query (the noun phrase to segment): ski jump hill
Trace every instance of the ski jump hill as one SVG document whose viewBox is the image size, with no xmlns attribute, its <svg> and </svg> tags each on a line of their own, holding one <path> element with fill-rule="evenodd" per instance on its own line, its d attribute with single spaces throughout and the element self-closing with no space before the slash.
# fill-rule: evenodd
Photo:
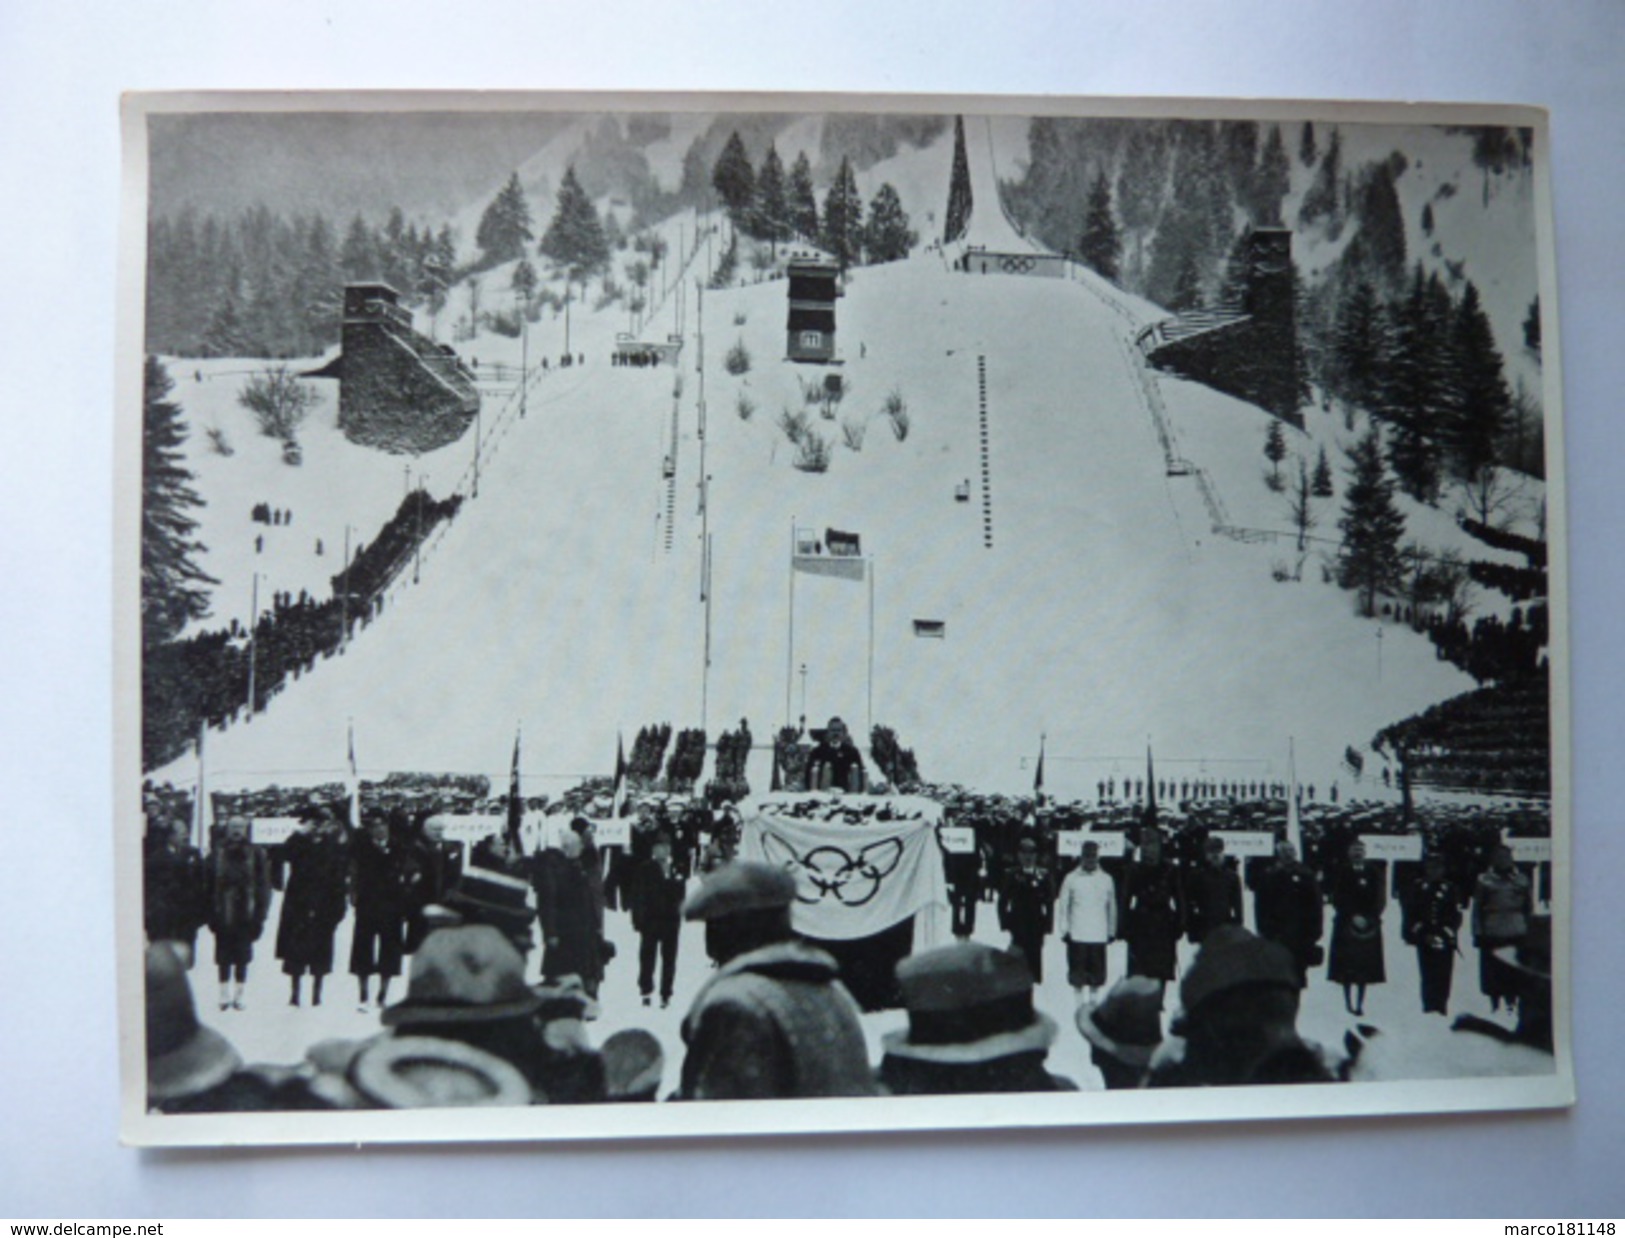
<svg viewBox="0 0 1625 1238">
<path fill-rule="evenodd" d="M 609 357 L 625 310 L 575 314 L 570 347 L 585 363 L 534 375 L 522 417 L 490 398 L 478 488 L 364 633 L 282 691 L 264 713 L 207 737 L 211 786 L 293 785 L 342 777 L 349 727 L 364 778 L 392 771 L 487 773 L 502 788 L 519 726 L 526 795 L 556 794 L 585 777 L 611 774 L 617 741 L 655 721 L 719 732 L 747 717 L 760 746 L 785 722 L 842 715 L 861 739 L 871 723 L 892 726 L 930 780 L 1013 794 L 1030 790 L 1041 736 L 1047 736 L 1046 791 L 1061 798 L 1093 796 L 1097 779 L 1142 774 L 1148 740 L 1167 775 L 1284 779 L 1290 737 L 1302 779 L 1331 784 L 1344 751 L 1388 724 L 1472 686 L 1417 633 L 1356 618 L 1350 596 L 1324 580 L 1315 553 L 1297 579 L 1278 579 L 1295 548 L 1285 535 L 1245 542 L 1214 535 L 1216 493 L 1235 522 L 1285 532 L 1284 505 L 1260 481 L 1267 412 L 1209 388 L 1164 376 L 1153 409 L 1133 335 L 1167 313 L 1072 267 L 1055 280 L 961 273 L 928 248 L 901 262 L 855 269 L 839 305 L 844 397 L 831 409 L 807 399 L 826 371 L 784 359 L 785 284 L 775 280 L 700 293 L 706 256 L 693 215 L 666 225 L 685 278 L 643 330 L 686 334 L 678 366 L 611 367 Z M 297 530 L 334 548 L 402 494 L 402 462 L 346 454 L 344 474 L 263 463 L 248 429 L 234 458 L 208 457 L 194 433 L 189 446 L 204 495 L 233 519 L 267 487 L 300 487 Z M 992 134 L 978 120 L 967 123 L 975 206 L 966 246 L 1038 254 L 999 211 Z M 866 562 L 862 580 L 797 575 L 791 614 L 790 544 L 794 528 L 858 532 Z M 253 557 L 246 538 L 214 551 L 209 565 L 224 581 L 213 623 L 247 605 Z M 230 383 L 209 384 L 207 366 L 177 392 L 192 416 L 236 426 Z M 467 438 L 417 462 L 436 498 L 465 485 L 474 445 Z M 799 415 L 830 446 L 827 472 L 802 471 L 782 423 Z M 518 362 L 520 342 L 487 335 L 460 346 L 485 372 Z M 952 138 L 908 155 L 918 178 L 947 186 Z M 1341 460 L 1337 427 L 1293 432 L 1292 450 L 1311 461 L 1322 444 Z M 335 407 L 314 411 L 306 458 L 338 445 Z M 564 325 L 550 318 L 531 330 L 531 359 L 561 351 Z M 1439 512 L 1413 521 L 1417 537 L 1448 538 L 1454 524 Z M 753 788 L 767 790 L 771 758 L 763 745 L 746 768 Z M 188 754 L 152 776 L 190 782 L 198 763 Z M 1175 454 L 1200 464 L 1203 484 L 1168 467 Z M 722 363 L 736 345 L 751 359 L 737 375 Z M 1335 499 L 1320 520 L 1335 528 Z"/>
</svg>

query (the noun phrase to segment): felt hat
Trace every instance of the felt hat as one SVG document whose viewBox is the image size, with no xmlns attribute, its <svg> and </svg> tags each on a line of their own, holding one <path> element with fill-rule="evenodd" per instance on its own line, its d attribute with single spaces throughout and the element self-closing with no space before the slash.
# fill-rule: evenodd
<svg viewBox="0 0 1625 1238">
<path fill-rule="evenodd" d="M 744 912 L 788 907 L 795 898 L 796 881 L 783 869 L 764 864 L 740 862 L 723 866 L 710 875 L 684 905 L 683 914 L 686 921 L 712 920 Z"/>
<path fill-rule="evenodd" d="M 1296 992 L 1300 986 L 1296 965 L 1289 951 L 1275 942 L 1260 938 L 1237 925 L 1226 925 L 1212 931 L 1204 941 L 1194 962 L 1181 982 L 1181 1004 L 1186 1015 L 1193 1014 L 1206 1001 L 1218 994 L 1243 985 L 1262 984 L 1284 987 Z"/>
<path fill-rule="evenodd" d="M 535 916 L 530 885 L 521 879 L 489 869 L 468 867 L 460 876 L 456 886 L 446 897 L 445 906 L 466 918 L 486 923 L 500 923 L 528 929 Z"/>
<path fill-rule="evenodd" d="M 485 1022 L 519 1017 L 534 1013 L 542 999 L 523 982 L 524 960 L 506 936 L 491 925 L 465 925 L 431 932 L 414 955 L 406 999 L 382 1012 L 381 1021 L 386 1026 L 405 1024 Z"/>
<path fill-rule="evenodd" d="M 604 1066 L 607 1098 L 611 1101 L 632 1101 L 653 1100 L 660 1086 L 664 1065 L 664 1054 L 658 1039 L 643 1028 L 620 1030 L 606 1039 L 600 1052 Z"/>
<path fill-rule="evenodd" d="M 350 1081 L 359 1093 L 374 1104 L 393 1109 L 526 1105 L 532 1103 L 532 1089 L 522 1073 L 507 1061 L 465 1043 L 424 1036 L 382 1038 L 365 1047 L 350 1066 Z"/>
<path fill-rule="evenodd" d="M 168 943 L 161 942 L 148 946 L 145 959 L 147 1084 L 149 1102 L 165 1102 L 206 1091 L 228 1080 L 242 1065 L 242 1060 L 225 1036 L 199 1023 L 191 991 L 182 963 Z"/>
<path fill-rule="evenodd" d="M 964 942 L 910 956 L 897 965 L 896 976 L 909 1017 L 908 1030 L 888 1033 L 882 1039 L 887 1055 L 945 1064 L 980 1063 L 1020 1053 L 1049 1049 L 1056 1036 L 1056 1024 L 1033 1007 L 1033 977 L 1023 956 L 977 943 Z"/>
<path fill-rule="evenodd" d="M 1099 1006 L 1081 1005 L 1075 1015 L 1076 1026 L 1087 1041 L 1126 1065 L 1145 1068 L 1162 1037 L 1160 1017 L 1162 1001 L 1161 985 L 1157 981 L 1141 976 L 1129 976 L 1117 982 Z"/>
</svg>

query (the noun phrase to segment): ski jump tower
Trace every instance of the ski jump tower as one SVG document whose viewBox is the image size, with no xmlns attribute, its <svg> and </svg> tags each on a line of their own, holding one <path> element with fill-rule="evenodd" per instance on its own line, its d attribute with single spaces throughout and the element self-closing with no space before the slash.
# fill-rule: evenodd
<svg viewBox="0 0 1625 1238">
<path fill-rule="evenodd" d="M 1140 332 L 1135 341 L 1150 363 L 1168 372 L 1199 382 L 1262 407 L 1279 418 L 1302 429 L 1300 388 L 1290 230 L 1283 228 L 1255 228 L 1247 237 L 1243 291 L 1239 304 L 1212 310 L 1198 310 L 1161 320 Z"/>
<path fill-rule="evenodd" d="M 336 377 L 340 380 L 339 427 L 351 441 L 397 453 L 420 453 L 434 450 L 461 437 L 479 410 L 480 398 L 471 374 L 449 346 L 435 343 L 413 329 L 411 312 L 399 304 L 399 293 L 385 283 L 358 283 L 345 286 L 340 356 L 310 377 Z"/>
</svg>

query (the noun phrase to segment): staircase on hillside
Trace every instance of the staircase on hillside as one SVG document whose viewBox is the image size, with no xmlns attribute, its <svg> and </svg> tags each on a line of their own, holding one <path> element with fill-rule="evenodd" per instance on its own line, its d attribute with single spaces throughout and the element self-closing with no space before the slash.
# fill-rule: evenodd
<svg viewBox="0 0 1625 1238">
<path fill-rule="evenodd" d="M 991 549 L 993 544 L 993 530 L 991 502 L 989 436 L 986 364 L 985 355 L 979 355 L 977 360 L 978 372 L 979 436 L 981 458 L 983 538 L 985 548 Z"/>
</svg>

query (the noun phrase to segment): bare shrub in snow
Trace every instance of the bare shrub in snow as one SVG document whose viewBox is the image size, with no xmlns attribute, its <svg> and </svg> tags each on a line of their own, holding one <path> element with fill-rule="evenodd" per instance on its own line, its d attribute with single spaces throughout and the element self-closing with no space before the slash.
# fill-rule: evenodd
<svg viewBox="0 0 1625 1238">
<path fill-rule="evenodd" d="M 810 431 L 809 419 L 805 411 L 792 411 L 787 408 L 782 408 L 776 424 L 784 433 L 789 442 L 798 446 Z"/>
<path fill-rule="evenodd" d="M 813 430 L 807 428 L 797 446 L 797 453 L 792 465 L 802 472 L 821 473 L 828 472 L 832 451 L 830 442 Z"/>
<path fill-rule="evenodd" d="M 234 449 L 223 429 L 217 425 L 212 425 L 206 428 L 205 433 L 211 448 L 215 453 L 223 457 L 231 457 L 234 453 Z"/>
<path fill-rule="evenodd" d="M 736 411 L 741 420 L 749 421 L 756 410 L 756 405 L 750 397 L 741 391 L 736 400 Z"/>
<path fill-rule="evenodd" d="M 905 441 L 908 435 L 911 423 L 908 407 L 900 392 L 895 389 L 886 396 L 881 411 L 891 424 L 895 437 L 899 442 Z"/>
<path fill-rule="evenodd" d="M 262 433 L 287 443 L 296 442 L 298 429 L 317 400 L 315 393 L 293 376 L 286 366 L 273 366 L 252 376 L 237 397 L 239 404 L 253 413 Z"/>
<path fill-rule="evenodd" d="M 748 372 L 751 367 L 751 357 L 741 338 L 728 351 L 724 360 L 724 367 L 730 375 L 740 376 Z"/>
<path fill-rule="evenodd" d="M 866 422 L 849 418 L 842 421 L 842 435 L 844 444 L 848 449 L 861 452 L 866 434 Z"/>
</svg>

